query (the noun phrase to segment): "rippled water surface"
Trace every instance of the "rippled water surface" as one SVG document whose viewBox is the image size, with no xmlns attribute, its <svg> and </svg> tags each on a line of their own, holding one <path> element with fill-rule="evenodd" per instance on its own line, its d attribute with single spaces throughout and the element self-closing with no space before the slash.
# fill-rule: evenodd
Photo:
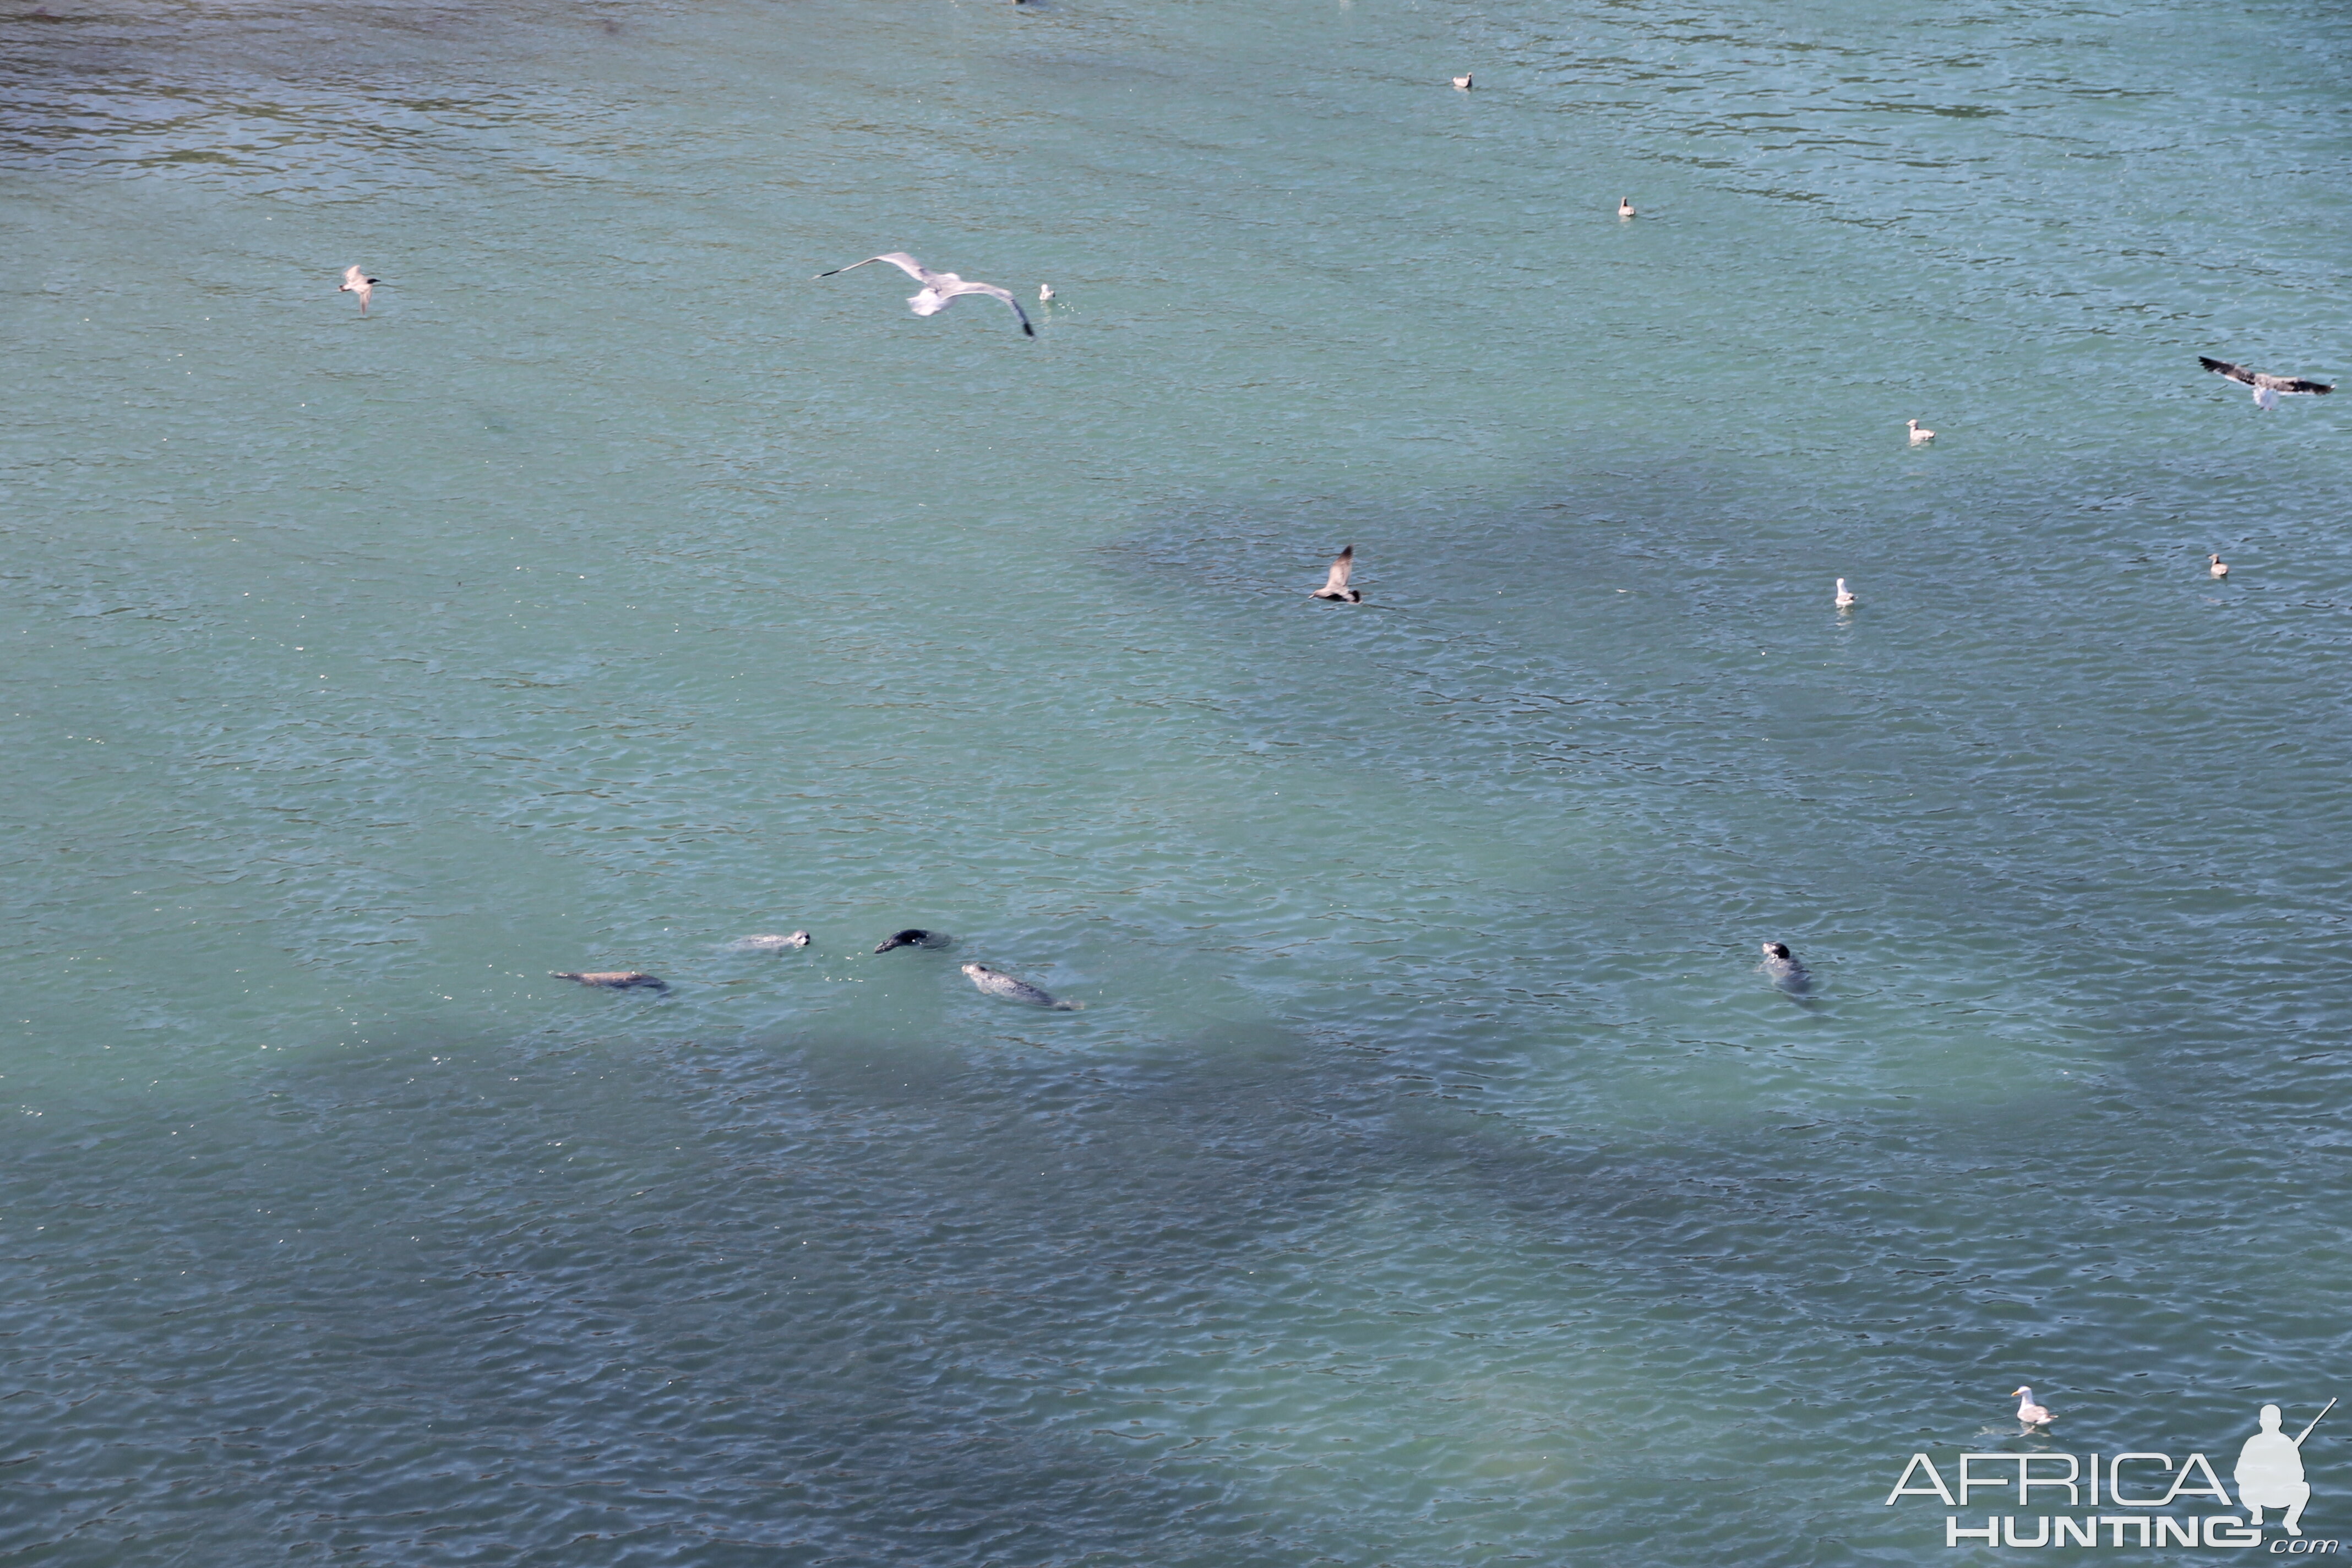
<svg viewBox="0 0 2352 1568">
<path fill-rule="evenodd" d="M 2019 1447 L 2004 1394 L 2029 1381 L 2062 1419 L 2042 1448 L 2232 1452 L 2255 1405 L 2349 1395 L 2352 566 L 2341 398 L 2258 411 L 2195 354 L 2330 379 L 2345 372 L 2352 16 L 2315 2 L 1614 5 L 911 0 L 7 5 L 0 20 L 6 393 L 0 583 L 10 991 L 0 1026 L 0 1561 L 48 1564 L 766 1564 L 1832 1563 L 1942 1561 L 1941 1510 L 1882 1502 L 1910 1451 Z M 986 299 L 917 320 L 895 271 L 811 274 L 890 247 L 1054 301 L 1030 342 Z M 2352 1424 L 2310 1442 L 2314 1535 L 2352 1534 Z M 980 959 L 1086 1005 L 1049 1014 L 982 997 L 955 970 Z M 1791 999 L 1752 970 L 1761 940 L 1792 942 L 1818 982 Z M 632 967 L 667 977 L 667 995 L 585 991 L 548 972 Z M 1347 542 L 1369 606 L 1304 598 Z M 384 279 L 366 320 L 333 282 L 352 261 Z M 870 951 L 904 925 L 953 932 L 952 950 Z M 725 944 L 800 927 L 814 944 L 776 956 Z"/>
</svg>

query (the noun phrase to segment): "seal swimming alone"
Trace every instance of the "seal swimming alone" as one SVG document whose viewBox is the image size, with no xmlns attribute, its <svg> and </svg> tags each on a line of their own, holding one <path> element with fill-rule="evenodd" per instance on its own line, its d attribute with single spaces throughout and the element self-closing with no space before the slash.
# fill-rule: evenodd
<svg viewBox="0 0 2352 1568">
<path fill-rule="evenodd" d="M 795 931 L 788 935 L 765 934 L 744 937 L 728 944 L 730 950 L 773 952 L 807 947 L 812 940 L 811 934 L 804 931 Z"/>
<path fill-rule="evenodd" d="M 982 993 L 1007 1000 L 1055 1010 L 1081 1010 L 1085 1005 L 1058 999 L 1040 988 L 978 963 L 967 963 L 960 969 Z"/>
<path fill-rule="evenodd" d="M 1769 942 L 1760 945 L 1765 958 L 1757 968 L 1769 975 L 1780 989 L 1793 994 L 1804 993 L 1810 986 L 1810 974 L 1801 962 L 1796 959 L 1791 951 L 1784 942 Z"/>
<path fill-rule="evenodd" d="M 644 972 L 551 972 L 551 977 L 568 979 L 588 986 L 616 990 L 642 988 L 666 992 L 669 987 L 663 980 Z"/>
<path fill-rule="evenodd" d="M 910 928 L 898 931 L 877 945 L 874 951 L 877 953 L 887 952 L 901 946 L 918 946 L 933 949 L 940 949 L 950 945 L 952 939 L 945 933 L 932 931 L 918 928 Z"/>
</svg>

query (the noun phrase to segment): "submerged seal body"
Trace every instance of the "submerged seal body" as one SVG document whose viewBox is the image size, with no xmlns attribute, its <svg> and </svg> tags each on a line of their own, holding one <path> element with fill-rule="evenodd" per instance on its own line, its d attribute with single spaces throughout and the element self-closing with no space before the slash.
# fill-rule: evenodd
<svg viewBox="0 0 2352 1568">
<path fill-rule="evenodd" d="M 568 979 L 588 986 L 617 990 L 642 988 L 661 991 L 668 990 L 667 983 L 656 977 L 642 972 L 551 972 L 551 977 Z"/>
<path fill-rule="evenodd" d="M 1793 994 L 1803 993 L 1810 988 L 1810 973 L 1786 944 L 1775 942 L 1762 943 L 1763 960 L 1758 967 L 1781 990 Z"/>
<path fill-rule="evenodd" d="M 1080 1010 L 1084 1005 L 1058 999 L 1040 988 L 978 963 L 961 965 L 961 970 L 982 993 L 1006 1000 L 1056 1010 Z"/>
<path fill-rule="evenodd" d="M 910 928 L 898 931 L 880 943 L 874 951 L 878 954 L 903 946 L 918 946 L 935 949 L 945 948 L 950 944 L 951 940 L 947 934 L 917 928 Z"/>
<path fill-rule="evenodd" d="M 774 952 L 806 947 L 812 941 L 810 933 L 804 931 L 796 931 L 787 935 L 765 934 L 745 937 L 729 944 L 730 949 L 736 951 Z"/>
</svg>

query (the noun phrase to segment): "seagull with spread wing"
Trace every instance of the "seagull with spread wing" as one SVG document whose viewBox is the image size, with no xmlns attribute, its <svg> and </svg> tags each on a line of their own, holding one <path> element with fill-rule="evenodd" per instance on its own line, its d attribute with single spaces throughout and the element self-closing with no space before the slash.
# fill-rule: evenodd
<svg viewBox="0 0 2352 1568">
<path fill-rule="evenodd" d="M 357 294 L 362 314 L 366 316 L 373 287 L 383 280 L 365 276 L 362 267 L 352 266 L 345 269 L 343 281 L 337 291 L 350 291 Z"/>
<path fill-rule="evenodd" d="M 1002 300 L 1016 316 L 1025 335 L 1035 337 L 1030 320 L 1009 290 L 993 285 L 962 279 L 953 272 L 934 272 L 905 252 L 893 252 L 875 256 L 849 266 L 816 275 L 819 279 L 878 261 L 895 266 L 922 285 L 919 291 L 908 300 L 914 314 L 926 317 L 944 310 L 956 298 L 966 295 L 983 295 Z"/>
<path fill-rule="evenodd" d="M 2252 397 L 2257 405 L 2265 410 L 2273 409 L 2279 395 L 2326 395 L 2333 390 L 2332 384 L 2304 379 L 2284 377 L 2250 370 L 2242 366 L 2200 355 L 2200 363 L 2206 370 L 2252 388 Z"/>
<path fill-rule="evenodd" d="M 1331 562 L 1326 584 L 1309 596 L 1317 599 L 1359 604 L 1363 603 L 1363 594 L 1349 585 L 1353 559 L 1353 547 L 1349 544 Z"/>
</svg>

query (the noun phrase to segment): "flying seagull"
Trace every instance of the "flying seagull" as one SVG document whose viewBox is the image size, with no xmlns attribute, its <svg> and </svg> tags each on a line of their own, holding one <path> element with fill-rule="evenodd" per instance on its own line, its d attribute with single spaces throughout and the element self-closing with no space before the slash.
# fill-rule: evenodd
<svg viewBox="0 0 2352 1568">
<path fill-rule="evenodd" d="M 1317 599 L 1359 604 L 1364 602 L 1361 592 L 1349 586 L 1353 558 L 1353 550 L 1350 544 L 1342 550 L 1330 565 L 1326 584 L 1309 596 Z"/>
<path fill-rule="evenodd" d="M 1020 321 L 1024 334 L 1034 338 L 1034 328 L 1023 309 L 1008 289 L 982 282 L 967 280 L 951 272 L 934 272 L 906 253 L 895 252 L 875 256 L 849 266 L 816 275 L 819 279 L 878 261 L 894 265 L 923 286 L 908 301 L 914 314 L 926 317 L 944 310 L 957 297 L 973 294 L 985 295 L 1003 301 Z"/>
<path fill-rule="evenodd" d="M 2250 370 L 2236 364 L 2200 355 L 2200 363 L 2206 370 L 2252 388 L 2253 402 L 2265 411 L 2274 408 L 2278 395 L 2324 395 L 2333 391 L 2332 385 L 2309 380 L 2279 376 Z"/>
<path fill-rule="evenodd" d="M 383 280 L 366 276 L 360 266 L 347 267 L 338 291 L 352 291 L 357 293 L 362 315 L 366 315 L 373 286 Z"/>
</svg>

